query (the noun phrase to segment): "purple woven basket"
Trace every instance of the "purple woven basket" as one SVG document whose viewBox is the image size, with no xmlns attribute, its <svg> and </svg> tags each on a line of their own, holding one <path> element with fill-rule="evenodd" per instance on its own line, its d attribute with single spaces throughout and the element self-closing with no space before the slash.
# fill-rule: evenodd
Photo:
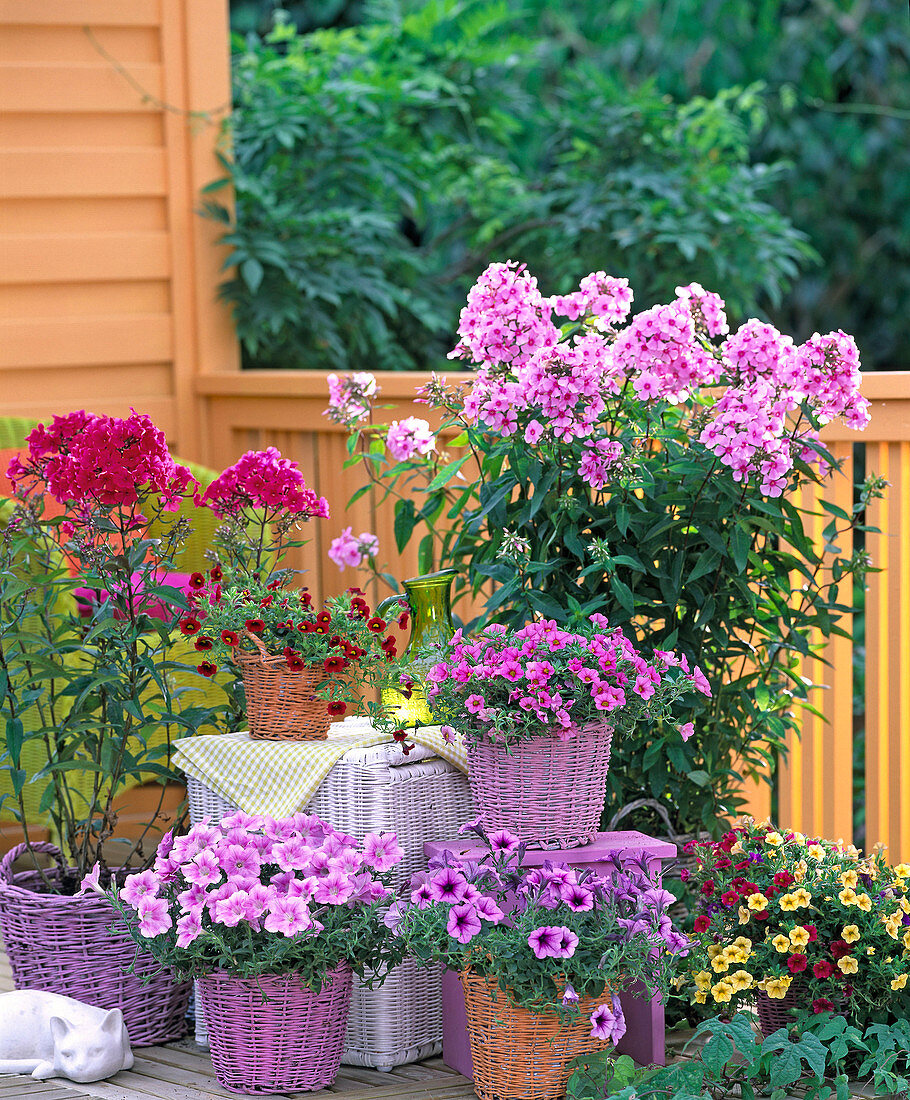
<svg viewBox="0 0 910 1100">
<path fill-rule="evenodd" d="M 251 1094 L 317 1090 L 332 1083 L 338 1073 L 347 1026 L 352 986 L 352 972 L 345 963 L 328 972 L 318 995 L 309 989 L 296 974 L 267 975 L 246 979 L 219 970 L 197 980 L 208 1031 L 213 1066 L 218 1081 L 228 1091 Z"/>
<path fill-rule="evenodd" d="M 590 841 L 599 829 L 611 749 L 612 729 L 607 722 L 593 722 L 575 728 L 572 738 L 564 742 L 548 734 L 511 745 L 510 750 L 486 740 L 466 739 L 469 763 L 469 778 L 472 798 L 488 829 L 510 829 L 528 844 L 546 848 L 582 845 Z"/>
<path fill-rule="evenodd" d="M 36 989 L 64 995 L 104 1009 L 121 1008 L 132 1046 L 150 1046 L 178 1039 L 185 1034 L 190 983 L 178 983 L 147 953 L 139 950 L 110 904 L 96 894 L 66 895 L 50 893 L 39 871 L 12 872 L 15 859 L 29 853 L 26 844 L 16 846 L 0 860 L 0 931 L 17 989 Z M 47 853 L 59 864 L 43 873 L 52 886 L 76 885 L 77 873 L 63 865 L 60 850 L 51 844 L 32 844 L 33 851 Z M 120 925 L 123 930 L 110 931 L 112 925 Z"/>
<path fill-rule="evenodd" d="M 781 1028 L 789 1027 L 794 1021 L 792 1010 L 805 1009 L 807 1004 L 805 990 L 802 983 L 794 981 L 784 998 L 771 998 L 761 990 L 756 992 L 756 1005 L 760 1028 L 764 1038 Z"/>
</svg>

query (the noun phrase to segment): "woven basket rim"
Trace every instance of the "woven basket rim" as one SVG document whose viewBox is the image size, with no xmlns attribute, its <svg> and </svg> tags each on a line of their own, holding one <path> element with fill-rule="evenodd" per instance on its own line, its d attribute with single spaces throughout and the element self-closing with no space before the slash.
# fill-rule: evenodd
<svg viewBox="0 0 910 1100">
<path fill-rule="evenodd" d="M 40 898 L 41 902 L 86 907 L 91 905 L 109 908 L 110 902 L 93 892 L 65 894 L 61 893 L 48 893 L 22 884 L 36 880 L 41 883 L 40 874 L 35 868 L 13 872 L 12 867 L 16 860 L 29 852 L 27 846 L 21 844 L 13 847 L 0 861 L 0 896 L 4 893 L 20 900 Z M 33 851 L 49 855 L 57 862 L 57 867 L 44 869 L 46 877 L 52 882 L 63 883 L 68 879 L 79 884 L 79 871 L 65 860 L 63 852 L 55 845 L 45 842 L 39 842 L 31 846 Z M 113 875 L 124 868 L 114 868 Z"/>
<path fill-rule="evenodd" d="M 493 740 L 487 736 L 475 737 L 467 735 L 464 739 L 467 746 L 488 746 L 506 751 L 543 741 L 555 741 L 566 743 L 575 739 L 571 737 L 565 741 L 558 737 L 556 730 L 548 729 L 543 729 L 529 737 L 525 737 L 511 742 Z M 568 728 L 578 733 L 596 733 L 615 732 L 614 727 L 608 719 L 593 719 L 587 722 L 579 723 L 574 723 Z"/>
</svg>

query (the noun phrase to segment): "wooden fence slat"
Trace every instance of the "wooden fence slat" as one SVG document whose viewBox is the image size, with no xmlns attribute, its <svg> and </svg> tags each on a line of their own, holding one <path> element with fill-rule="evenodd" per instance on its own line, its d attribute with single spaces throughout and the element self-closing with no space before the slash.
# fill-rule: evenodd
<svg viewBox="0 0 910 1100">
<path fill-rule="evenodd" d="M 172 353 L 172 327 L 170 314 L 134 314 L 129 315 L 93 316 L 60 319 L 42 318 L 25 321 L 0 321 L 0 368 L 61 367 L 158 361 L 169 359 Z"/>
<path fill-rule="evenodd" d="M 165 278 L 170 274 L 167 234 L 163 232 L 128 234 L 64 234 L 37 236 L 0 236 L 0 252 L 4 257 L 0 272 L 0 283 L 40 283 L 129 281 Z"/>
<path fill-rule="evenodd" d="M 105 172 L 98 172 L 99 151 L 80 149 L 8 149 L 4 155 L 4 171 L 0 179 L 0 197 L 133 196 L 153 196 L 167 194 L 164 150 L 159 148 L 119 148 L 103 147 Z"/>
<path fill-rule="evenodd" d="M 69 64 L 4 61 L 0 74 L 0 103 L 5 111 L 54 112 L 66 113 L 88 111 L 115 112 L 146 112 L 151 109 L 141 93 L 100 56 L 96 62 L 81 64 Z M 138 63 L 129 65 L 129 72 L 145 93 L 160 100 L 162 96 L 162 77 L 161 66 Z M 32 6 L 36 10 L 42 5 L 36 4 Z"/>
<path fill-rule="evenodd" d="M 160 19 L 160 0 L 131 0 L 127 5 L 121 0 L 81 0 L 78 4 L 70 0 L 40 0 L 40 4 L 32 0 L 0 0 L 0 22 L 26 25 L 82 25 L 86 24 L 124 26 L 156 26 Z"/>
</svg>

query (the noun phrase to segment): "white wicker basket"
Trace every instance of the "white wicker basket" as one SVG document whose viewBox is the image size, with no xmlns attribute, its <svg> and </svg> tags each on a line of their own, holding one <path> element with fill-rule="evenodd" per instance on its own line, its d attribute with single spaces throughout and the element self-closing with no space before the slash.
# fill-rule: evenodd
<svg viewBox="0 0 910 1100">
<path fill-rule="evenodd" d="M 474 815 L 467 778 L 453 766 L 418 747 L 406 758 L 396 744 L 351 749 L 332 769 L 306 808 L 359 840 L 369 831 L 395 830 L 406 856 L 395 870 L 394 885 L 396 889 L 427 865 L 422 847 L 427 840 L 456 839 L 458 827 Z M 355 978 L 343 1063 L 385 1069 L 431 1056 L 441 1051 L 442 1021 L 440 970 L 419 968 L 410 958 L 395 970 L 380 987 L 370 991 Z M 216 821 L 238 808 L 206 785 L 188 775 L 187 780 L 191 823 L 207 816 Z M 196 998 L 196 1042 L 208 1046 L 207 1031 Z"/>
</svg>

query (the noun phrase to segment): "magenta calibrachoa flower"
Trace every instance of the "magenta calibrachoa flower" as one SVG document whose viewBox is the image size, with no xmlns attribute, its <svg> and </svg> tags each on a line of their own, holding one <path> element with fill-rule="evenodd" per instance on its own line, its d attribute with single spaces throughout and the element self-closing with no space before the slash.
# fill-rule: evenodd
<svg viewBox="0 0 910 1100">
<path fill-rule="evenodd" d="M 437 718 L 471 738 L 514 742 L 547 732 L 564 741 L 572 737 L 579 726 L 591 721 L 607 719 L 619 730 L 627 730 L 646 717 L 653 721 L 667 717 L 672 704 L 686 693 L 697 692 L 710 696 L 710 688 L 700 669 L 690 667 L 685 656 L 659 650 L 649 662 L 619 630 L 610 630 L 602 616 L 594 615 L 590 626 L 575 631 L 565 630 L 549 619 L 530 623 L 515 632 L 496 625 L 488 627 L 475 639 L 465 639 L 460 630 L 427 673 L 427 698 Z M 692 734 L 690 722 L 679 730 L 684 739 Z"/>
<path fill-rule="evenodd" d="M 153 869 L 128 876 L 119 891 L 114 885 L 105 893 L 98 882 L 99 865 L 82 885 L 104 895 L 123 914 L 132 937 L 161 963 L 185 975 L 199 975 L 220 967 L 243 976 L 294 970 L 311 986 L 339 962 L 346 962 L 358 971 L 401 958 L 400 944 L 392 940 L 380 916 L 381 903 L 390 895 L 387 874 L 405 855 L 394 833 L 370 833 L 362 845 L 317 817 L 301 813 L 283 820 L 237 812 L 212 825 L 205 819 L 182 838 L 169 835 L 161 842 Z"/>
<path fill-rule="evenodd" d="M 460 858 L 449 851 L 431 861 L 429 870 L 415 875 L 405 896 L 394 902 L 386 919 L 397 935 L 424 962 L 437 961 L 457 971 L 468 970 L 495 978 L 513 1001 L 537 1012 L 552 1011 L 577 1017 L 580 997 L 592 997 L 600 1003 L 591 1016 L 592 1035 L 616 1042 L 626 1030 L 617 994 L 639 980 L 651 991 L 667 993 L 674 971 L 673 956 L 688 949 L 688 939 L 673 927 L 666 910 L 675 898 L 652 880 L 646 862 L 613 860 L 604 876 L 549 861 L 532 870 L 521 869 L 526 850 L 517 837 L 503 830 L 489 837 L 479 821 L 462 827 L 478 834 L 487 849 L 478 859 L 473 851 Z"/>
</svg>

